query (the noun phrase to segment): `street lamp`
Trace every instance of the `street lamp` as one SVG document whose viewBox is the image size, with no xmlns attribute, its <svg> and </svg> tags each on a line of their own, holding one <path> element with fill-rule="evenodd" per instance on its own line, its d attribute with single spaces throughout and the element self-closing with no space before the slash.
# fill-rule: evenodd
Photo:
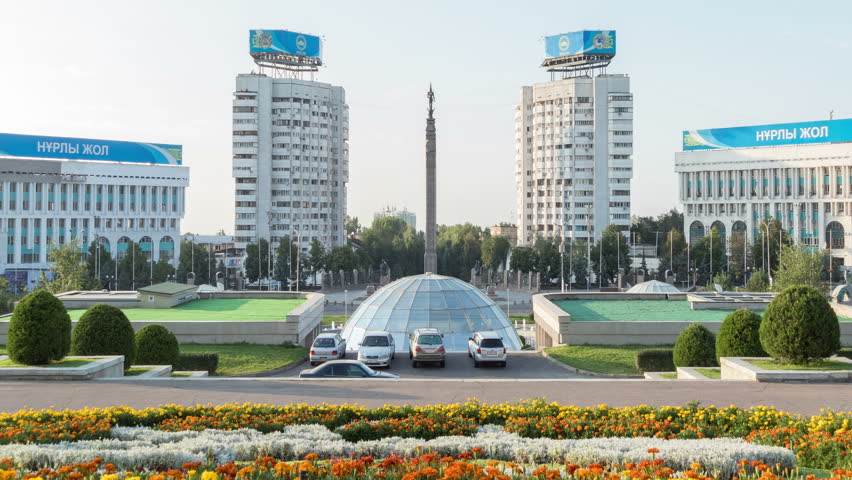
<svg viewBox="0 0 852 480">
<path fill-rule="evenodd" d="M 115 276 L 113 275 L 107 275 L 104 277 L 107 283 L 107 290 L 112 290 L 112 282 L 115 278 Z"/>
</svg>

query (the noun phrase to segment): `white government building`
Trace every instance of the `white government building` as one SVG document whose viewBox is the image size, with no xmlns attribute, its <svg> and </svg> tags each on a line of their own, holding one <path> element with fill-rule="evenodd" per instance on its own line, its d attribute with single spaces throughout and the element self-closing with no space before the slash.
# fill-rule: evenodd
<svg viewBox="0 0 852 480">
<path fill-rule="evenodd" d="M 584 31 L 547 37 L 546 44 L 548 58 L 543 65 L 554 75 L 562 78 L 521 88 L 520 102 L 515 111 L 515 156 L 516 204 L 519 245 L 530 245 L 538 237 L 575 239 L 598 238 L 608 225 L 615 224 L 627 230 L 630 224 L 631 181 L 633 169 L 633 101 L 628 75 L 606 74 L 604 69 L 614 55 L 615 31 Z M 579 50 L 585 40 L 585 49 Z"/>
<path fill-rule="evenodd" d="M 312 240 L 317 239 L 328 249 L 345 243 L 344 223 L 346 212 L 349 152 L 349 115 L 344 88 L 301 78 L 303 72 L 310 72 L 311 79 L 319 64 L 319 38 L 294 32 L 253 30 L 250 35 L 252 55 L 260 68 L 259 73 L 237 75 L 233 103 L 233 176 L 235 180 L 235 247 L 243 252 L 247 244 L 257 242 L 259 237 L 271 241 L 273 247 L 285 236 L 301 240 L 301 246 L 306 250 Z M 285 52 L 299 48 L 303 51 L 292 55 Z M 311 50 L 316 41 L 316 52 Z"/>
<path fill-rule="evenodd" d="M 748 243 L 753 243 L 758 231 L 766 219 L 776 219 L 799 245 L 831 249 L 832 256 L 852 266 L 852 251 L 845 240 L 852 232 L 852 119 L 813 122 L 683 131 L 683 151 L 675 153 L 675 170 L 678 175 L 679 198 L 684 207 L 685 232 L 693 244 L 715 227 L 724 238 L 730 238 L 730 232 L 747 232 Z"/>
<path fill-rule="evenodd" d="M 189 168 L 181 166 L 181 146 L 116 141 L 6 134 L 0 134 L 0 250 L 0 272 L 17 287 L 32 288 L 43 270 L 48 270 L 47 253 L 49 244 L 61 245 L 75 237 L 80 239 L 86 252 L 91 242 L 98 238 L 110 254 L 122 258 L 130 240 L 138 243 L 149 259 L 153 256 L 155 262 L 161 258 L 176 259 L 179 254 L 180 222 L 185 212 L 185 190 L 189 181 Z"/>
</svg>

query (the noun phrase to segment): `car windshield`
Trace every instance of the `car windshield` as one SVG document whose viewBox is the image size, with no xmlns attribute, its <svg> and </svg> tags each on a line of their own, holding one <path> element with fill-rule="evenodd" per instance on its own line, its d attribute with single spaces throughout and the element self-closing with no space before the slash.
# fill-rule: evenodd
<svg viewBox="0 0 852 480">
<path fill-rule="evenodd" d="M 483 348 L 502 348 L 503 344 L 501 340 L 499 339 L 482 339 L 481 341 L 481 345 L 479 345 Z"/>
<path fill-rule="evenodd" d="M 334 347 L 335 345 L 334 339 L 330 337 L 326 337 L 322 338 L 317 338 L 314 343 L 313 347 Z"/>
<path fill-rule="evenodd" d="M 376 375 L 379 373 L 368 366 L 366 365 L 362 365 L 362 367 L 367 374 L 373 376 L 371 375 Z"/>
<path fill-rule="evenodd" d="M 440 345 L 443 343 L 441 335 L 422 335 L 418 338 L 417 343 L 421 345 Z"/>
<path fill-rule="evenodd" d="M 388 337 L 384 336 L 366 336 L 362 342 L 362 346 L 369 347 L 385 347 L 389 345 Z"/>
</svg>

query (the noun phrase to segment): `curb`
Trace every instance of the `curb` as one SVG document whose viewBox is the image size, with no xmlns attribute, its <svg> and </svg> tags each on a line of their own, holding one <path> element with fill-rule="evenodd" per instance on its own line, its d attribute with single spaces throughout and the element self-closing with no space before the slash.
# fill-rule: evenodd
<svg viewBox="0 0 852 480">
<path fill-rule="evenodd" d="M 641 375 L 630 375 L 608 374 L 583 370 L 566 364 L 555 359 L 548 355 L 544 350 L 540 350 L 539 352 L 542 357 L 547 359 L 552 363 L 572 372 L 579 374 L 595 377 L 617 379 L 644 379 L 645 377 Z"/>
<path fill-rule="evenodd" d="M 308 355 L 307 355 L 286 365 L 275 369 L 259 372 L 225 376 L 219 378 L 262 377 L 267 377 L 279 375 L 297 367 L 307 362 L 308 358 Z"/>
</svg>

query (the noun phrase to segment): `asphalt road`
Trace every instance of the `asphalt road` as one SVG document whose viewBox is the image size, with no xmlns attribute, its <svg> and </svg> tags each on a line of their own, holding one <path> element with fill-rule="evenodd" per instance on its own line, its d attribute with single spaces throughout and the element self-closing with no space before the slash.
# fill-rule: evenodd
<svg viewBox="0 0 852 480">
<path fill-rule="evenodd" d="M 276 404 L 301 403 L 355 403 L 373 407 L 389 404 L 409 404 L 420 405 L 463 401 L 472 397 L 488 403 L 510 402 L 544 396 L 548 401 L 585 406 L 604 404 L 616 406 L 651 405 L 681 405 L 698 399 L 703 405 L 725 406 L 732 404 L 742 407 L 771 404 L 782 410 L 809 415 L 818 413 L 821 408 L 829 407 L 839 411 L 852 411 L 852 384 L 772 384 L 736 381 L 665 381 L 570 379 L 562 380 L 512 380 L 490 379 L 468 380 L 444 380 L 423 378 L 406 380 L 363 381 L 359 380 L 305 381 L 282 379 L 214 379 L 192 380 L 185 379 L 141 380 L 108 380 L 81 382 L 0 382 L 0 412 L 13 412 L 25 407 L 40 408 L 78 408 L 123 405 L 139 408 L 171 403 L 182 404 L 221 404 L 231 402 L 260 402 Z"/>
<path fill-rule="evenodd" d="M 424 364 L 418 368 L 413 368 L 407 353 L 403 352 L 397 352 L 390 368 L 377 368 L 381 371 L 385 371 L 399 375 L 404 379 L 423 378 L 501 379 L 533 378 L 540 379 L 550 379 L 587 378 L 570 371 L 541 356 L 535 352 L 515 352 L 509 353 L 506 368 L 483 364 L 480 368 L 475 368 L 472 359 L 468 358 L 466 353 L 448 353 L 445 368 L 441 368 L 436 364 Z M 307 363 L 299 367 L 286 372 L 280 375 L 286 377 L 298 377 L 300 371 L 312 367 Z M 346 355 L 348 359 L 356 359 L 356 354 L 350 352 Z"/>
</svg>

